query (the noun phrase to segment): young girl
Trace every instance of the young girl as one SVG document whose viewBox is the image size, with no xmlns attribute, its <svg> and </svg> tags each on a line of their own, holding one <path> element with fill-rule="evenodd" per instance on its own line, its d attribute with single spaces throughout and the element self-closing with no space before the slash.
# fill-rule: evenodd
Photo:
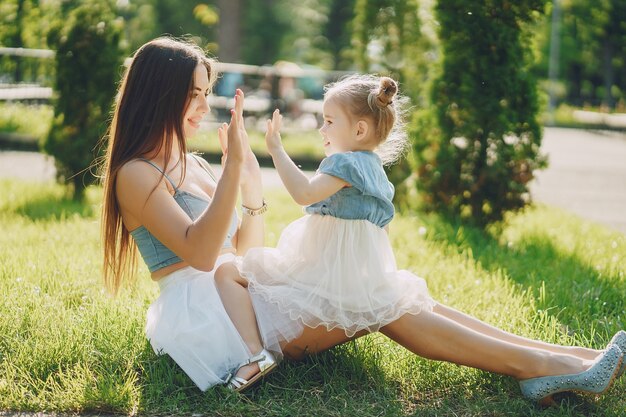
<svg viewBox="0 0 626 417">
<path fill-rule="evenodd" d="M 327 89 L 323 106 L 324 124 L 320 130 L 326 155 L 314 177 L 310 180 L 295 166 L 282 147 L 279 132 L 282 118 L 277 110 L 268 126 L 267 145 L 281 179 L 296 202 L 305 206 L 306 215 L 288 226 L 283 232 L 276 249 L 252 248 L 237 266 L 241 275 L 247 279 L 249 291 L 277 305 L 281 311 L 313 328 L 322 325 L 329 329 L 342 328 L 349 337 L 362 330 L 373 332 L 407 313 L 417 314 L 423 310 L 432 310 L 434 302 L 430 297 L 424 280 L 406 271 L 398 270 L 386 230 L 394 214 L 393 198 L 394 190 L 383 169 L 383 162 L 393 162 L 405 148 L 406 136 L 396 123 L 396 110 L 403 101 L 397 97 L 397 85 L 391 78 L 351 77 Z M 379 148 L 384 141 L 387 147 Z"/>
<path fill-rule="evenodd" d="M 240 306 L 246 295 L 241 291 L 246 285 L 258 316 L 261 309 L 254 300 L 263 300 L 291 318 L 293 323 L 302 323 L 302 333 L 296 341 L 285 340 L 283 345 L 287 352 L 297 346 L 313 352 L 329 347 L 333 343 L 322 338 L 321 347 L 313 344 L 313 334 L 332 333 L 338 342 L 378 329 L 414 352 L 433 359 L 444 360 L 510 375 L 519 379 L 524 395 L 537 400 L 550 397 L 555 392 L 572 389 L 598 393 L 606 390 L 617 374 L 622 360 L 622 352 L 617 342 L 623 345 L 625 334 L 619 333 L 604 352 L 581 348 L 571 348 L 530 340 L 504 332 L 435 302 L 430 296 L 423 280 L 409 272 L 397 269 L 386 231 L 394 213 L 392 202 L 393 188 L 383 171 L 383 164 L 397 159 L 405 147 L 406 137 L 400 121 L 402 100 L 397 94 L 397 84 L 388 77 L 353 76 L 330 86 L 326 92 L 323 108 L 324 124 L 320 130 L 326 155 L 315 175 L 310 179 L 303 174 L 284 151 L 280 138 L 281 117 L 277 110 L 267 125 L 266 142 L 276 168 L 288 191 L 297 203 L 305 206 L 306 215 L 289 225 L 282 233 L 276 248 L 252 248 L 235 262 L 222 265 L 215 273 L 216 283 L 226 310 L 241 334 L 254 333 L 254 315 Z M 263 334 L 269 333 L 259 324 Z M 338 330 L 346 335 L 342 340 Z"/>
</svg>

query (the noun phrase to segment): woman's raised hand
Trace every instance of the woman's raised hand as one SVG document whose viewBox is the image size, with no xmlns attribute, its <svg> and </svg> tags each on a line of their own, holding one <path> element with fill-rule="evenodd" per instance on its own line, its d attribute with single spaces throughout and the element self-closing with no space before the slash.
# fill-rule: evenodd
<svg viewBox="0 0 626 417">
<path fill-rule="evenodd" d="M 243 123 L 243 112 L 244 96 L 242 91 L 238 89 L 234 97 L 235 104 L 233 109 L 231 109 L 231 119 L 229 124 L 223 124 L 218 130 L 218 137 L 223 154 L 222 159 L 222 166 L 229 160 L 240 163 L 244 161 L 244 140 L 247 145 L 247 135 Z"/>
<path fill-rule="evenodd" d="M 265 137 L 266 141 L 266 145 L 270 155 L 274 155 L 274 153 L 282 148 L 282 143 L 280 134 L 280 130 L 282 126 L 282 116 L 277 108 L 272 115 L 272 119 L 267 121 L 267 129 Z"/>
<path fill-rule="evenodd" d="M 238 114 L 236 123 L 242 149 L 243 162 L 241 178 L 240 182 L 242 186 L 249 184 L 255 184 L 255 186 L 259 186 L 261 174 L 259 164 L 254 153 L 252 152 L 249 141 L 243 118 L 243 111 Z M 218 137 L 223 154 L 222 159 L 222 165 L 224 164 L 228 153 L 228 146 L 229 141 L 228 130 L 229 125 L 225 123 L 218 128 Z M 235 108 L 239 101 L 243 109 L 244 92 L 238 89 L 235 98 Z M 232 126 L 232 118 L 231 123 Z"/>
</svg>

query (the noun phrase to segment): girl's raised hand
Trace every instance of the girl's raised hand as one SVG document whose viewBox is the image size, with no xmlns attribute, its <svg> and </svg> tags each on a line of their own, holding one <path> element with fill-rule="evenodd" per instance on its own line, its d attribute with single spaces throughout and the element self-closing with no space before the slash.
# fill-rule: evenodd
<svg viewBox="0 0 626 417">
<path fill-rule="evenodd" d="M 266 145 L 271 156 L 272 154 L 282 148 L 282 143 L 280 134 L 280 130 L 282 126 L 282 116 L 277 108 L 272 115 L 272 119 L 267 121 L 267 129 L 265 137 L 266 141 Z"/>
</svg>

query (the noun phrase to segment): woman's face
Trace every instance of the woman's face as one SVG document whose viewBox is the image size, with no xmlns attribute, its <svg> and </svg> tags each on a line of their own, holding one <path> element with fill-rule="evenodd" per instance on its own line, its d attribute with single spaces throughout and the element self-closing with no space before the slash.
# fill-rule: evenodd
<svg viewBox="0 0 626 417">
<path fill-rule="evenodd" d="M 194 71 L 194 77 L 193 88 L 188 106 L 184 115 L 183 124 L 186 138 L 193 136 L 197 131 L 200 125 L 200 122 L 210 109 L 207 103 L 207 97 L 209 94 L 210 88 L 208 74 L 206 67 L 199 63 Z"/>
</svg>

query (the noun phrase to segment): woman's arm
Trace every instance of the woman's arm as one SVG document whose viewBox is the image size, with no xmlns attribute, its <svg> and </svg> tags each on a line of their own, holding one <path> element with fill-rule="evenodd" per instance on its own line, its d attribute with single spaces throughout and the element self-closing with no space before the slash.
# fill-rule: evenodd
<svg viewBox="0 0 626 417">
<path fill-rule="evenodd" d="M 250 147 L 247 133 L 244 126 L 243 117 L 239 121 L 239 125 L 244 157 L 240 180 L 241 199 L 242 205 L 252 210 L 261 208 L 264 203 L 260 166 L 255 156 Z M 238 255 L 242 255 L 246 253 L 249 248 L 263 246 L 264 242 L 264 216 L 259 215 L 255 216 L 246 215 L 244 211 L 236 236 L 232 239 Z M 224 155 L 228 155 L 227 132 L 225 124 L 218 129 L 218 138 Z"/>
<path fill-rule="evenodd" d="M 144 226 L 162 243 L 194 268 L 207 271 L 212 270 L 216 260 L 219 255 L 229 227 L 232 214 L 238 195 L 238 189 L 243 161 L 241 139 L 238 125 L 243 106 L 243 96 L 235 96 L 235 106 L 227 133 L 229 150 L 229 154 L 211 202 L 206 210 L 193 222 L 173 199 L 164 179 L 152 167 L 138 161 L 126 163 L 117 175 L 116 190 L 121 209 L 132 223 Z"/>
<path fill-rule="evenodd" d="M 308 205 L 322 200 L 330 196 L 349 184 L 346 182 L 334 176 L 323 174 L 317 174 L 309 179 L 294 163 L 284 149 L 280 135 L 280 130 L 282 118 L 278 110 L 274 110 L 272 119 L 267 121 L 266 143 L 274 164 L 282 181 L 295 202 L 301 205 Z"/>
</svg>

